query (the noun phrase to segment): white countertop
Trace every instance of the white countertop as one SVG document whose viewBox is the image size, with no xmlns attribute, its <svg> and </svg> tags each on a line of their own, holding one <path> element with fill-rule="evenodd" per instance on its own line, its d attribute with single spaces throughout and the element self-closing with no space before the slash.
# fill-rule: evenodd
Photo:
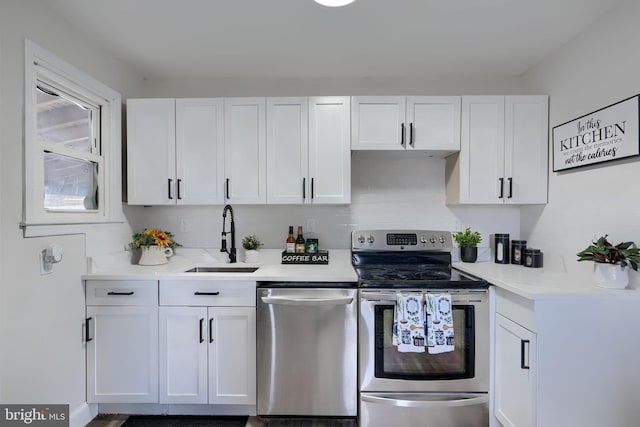
<svg viewBox="0 0 640 427">
<path fill-rule="evenodd" d="M 634 289 L 613 290 L 599 287 L 591 280 L 578 277 L 567 273 L 540 268 L 530 268 L 518 265 L 506 264 L 499 264 L 492 262 L 481 262 L 471 263 L 457 262 L 452 265 L 457 269 L 484 279 L 491 284 L 532 300 L 544 299 L 608 297 L 640 299 L 640 290 Z"/>
<path fill-rule="evenodd" d="M 82 280 L 152 280 L 169 279 L 201 280 L 205 278 L 232 280 L 273 281 L 304 282 L 357 282 L 357 276 L 351 264 L 351 254 L 349 249 L 329 249 L 329 265 L 294 265 L 281 263 L 281 250 L 273 249 L 260 249 L 259 262 L 254 264 L 240 262 L 233 264 L 226 263 L 226 255 L 214 249 L 198 249 L 178 248 L 174 256 L 170 257 L 167 264 L 155 266 L 144 266 L 132 264 L 130 258 L 131 254 L 127 252 L 99 256 L 89 260 L 87 268 L 88 272 L 82 276 Z M 185 273 L 185 271 L 197 266 L 259 267 L 254 273 Z M 240 253 L 237 257 L 240 261 L 243 257 Z"/>
</svg>

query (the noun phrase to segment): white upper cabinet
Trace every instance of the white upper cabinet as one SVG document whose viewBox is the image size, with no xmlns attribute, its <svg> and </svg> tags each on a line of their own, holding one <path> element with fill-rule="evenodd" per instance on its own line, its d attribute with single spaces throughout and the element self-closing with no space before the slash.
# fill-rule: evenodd
<svg viewBox="0 0 640 427">
<path fill-rule="evenodd" d="M 127 189 L 128 203 L 134 205 L 156 205 L 175 204 L 175 99 L 128 99 L 127 104 Z"/>
<path fill-rule="evenodd" d="M 507 96 L 505 100 L 505 178 L 506 203 L 523 204 L 547 204 L 548 184 L 548 96 Z"/>
<path fill-rule="evenodd" d="M 222 184 L 224 163 L 223 128 L 223 108 L 222 99 L 129 99 L 127 103 L 127 181 L 128 203 L 133 205 L 218 204 L 223 202 Z"/>
<path fill-rule="evenodd" d="M 353 150 L 413 150 L 430 151 L 442 156 L 460 150 L 460 97 L 456 96 L 447 97 L 437 96 L 360 96 L 352 98 L 352 120 L 351 137 Z"/>
<path fill-rule="evenodd" d="M 351 196 L 351 162 L 350 139 L 350 97 L 310 97 L 309 102 L 309 161 L 310 193 L 311 203 L 342 204 L 350 204 Z"/>
<path fill-rule="evenodd" d="M 176 196 L 178 204 L 221 204 L 224 199 L 223 185 L 224 175 L 224 114 L 223 99 L 176 99 L 176 165 L 177 187 Z"/>
<path fill-rule="evenodd" d="M 224 121 L 225 125 L 225 200 L 230 203 L 249 204 L 266 204 L 266 109 L 265 98 L 259 98 L 224 98 L 225 109 Z"/>
<path fill-rule="evenodd" d="M 310 200 L 308 169 L 308 142 L 309 138 L 308 129 L 308 100 L 305 96 L 295 98 L 267 98 L 267 202 L 271 204 L 300 204 Z"/>
<path fill-rule="evenodd" d="M 548 104 L 548 96 L 470 96 L 462 98 L 461 152 L 448 156 L 446 170 L 447 204 L 542 204 L 547 202 Z"/>
<path fill-rule="evenodd" d="M 267 202 L 271 204 L 317 204 L 326 203 L 337 204 L 350 202 L 350 168 L 349 109 L 348 97 L 332 97 L 312 98 L 301 97 L 297 98 L 267 98 Z"/>
</svg>

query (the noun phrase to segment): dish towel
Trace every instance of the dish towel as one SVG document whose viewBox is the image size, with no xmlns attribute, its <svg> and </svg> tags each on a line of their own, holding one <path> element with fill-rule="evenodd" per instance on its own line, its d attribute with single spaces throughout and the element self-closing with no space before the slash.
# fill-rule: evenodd
<svg viewBox="0 0 640 427">
<path fill-rule="evenodd" d="M 421 353 L 425 352 L 425 348 L 426 342 L 424 332 L 424 299 L 422 293 L 405 293 L 397 292 L 394 315 L 393 330 L 393 344 L 399 352 L 412 352 Z"/>
<path fill-rule="evenodd" d="M 454 351 L 454 333 L 452 309 L 451 298 L 450 294 L 440 294 L 426 293 L 426 312 L 427 322 L 426 327 L 428 354 L 437 354 Z"/>
</svg>

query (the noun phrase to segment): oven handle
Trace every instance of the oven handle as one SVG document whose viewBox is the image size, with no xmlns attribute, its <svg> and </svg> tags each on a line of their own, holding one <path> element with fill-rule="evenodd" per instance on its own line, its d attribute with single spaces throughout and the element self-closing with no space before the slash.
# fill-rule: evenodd
<svg viewBox="0 0 640 427">
<path fill-rule="evenodd" d="M 396 302 L 396 292 L 380 291 L 361 291 L 361 300 L 369 302 Z M 434 290 L 433 293 L 450 293 L 452 297 L 452 302 L 463 302 L 462 298 L 466 296 L 482 294 L 487 294 L 488 290 L 484 289 L 480 290 L 469 289 L 465 289 L 464 293 L 458 292 L 450 292 L 446 290 Z M 421 291 L 414 291 L 414 293 L 419 294 L 424 293 Z M 406 293 L 412 293 L 410 291 Z"/>
<path fill-rule="evenodd" d="M 425 400 L 419 399 L 415 400 L 411 399 L 401 399 L 394 397 L 388 397 L 371 395 L 361 394 L 361 399 L 366 402 L 377 403 L 390 406 L 414 408 L 456 407 L 460 407 L 471 406 L 488 403 L 489 399 L 487 394 L 480 396 L 469 398 L 455 399 L 461 395 L 452 396 L 452 400 Z M 429 395 L 424 395 L 420 397 L 428 396 Z"/>
<path fill-rule="evenodd" d="M 307 306 L 317 306 L 340 305 L 348 305 L 352 303 L 353 299 L 352 297 L 332 298 L 293 298 L 271 297 L 261 297 L 261 301 L 266 304 L 282 305 Z"/>
</svg>

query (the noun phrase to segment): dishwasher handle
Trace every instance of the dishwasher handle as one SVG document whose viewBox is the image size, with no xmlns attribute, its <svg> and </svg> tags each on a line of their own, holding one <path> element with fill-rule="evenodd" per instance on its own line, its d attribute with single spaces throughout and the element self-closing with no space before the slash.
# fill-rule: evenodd
<svg viewBox="0 0 640 427">
<path fill-rule="evenodd" d="M 261 301 L 266 304 L 298 306 L 315 306 L 348 305 L 352 303 L 354 299 L 353 297 L 323 298 L 304 298 L 282 297 L 261 297 Z"/>
</svg>

